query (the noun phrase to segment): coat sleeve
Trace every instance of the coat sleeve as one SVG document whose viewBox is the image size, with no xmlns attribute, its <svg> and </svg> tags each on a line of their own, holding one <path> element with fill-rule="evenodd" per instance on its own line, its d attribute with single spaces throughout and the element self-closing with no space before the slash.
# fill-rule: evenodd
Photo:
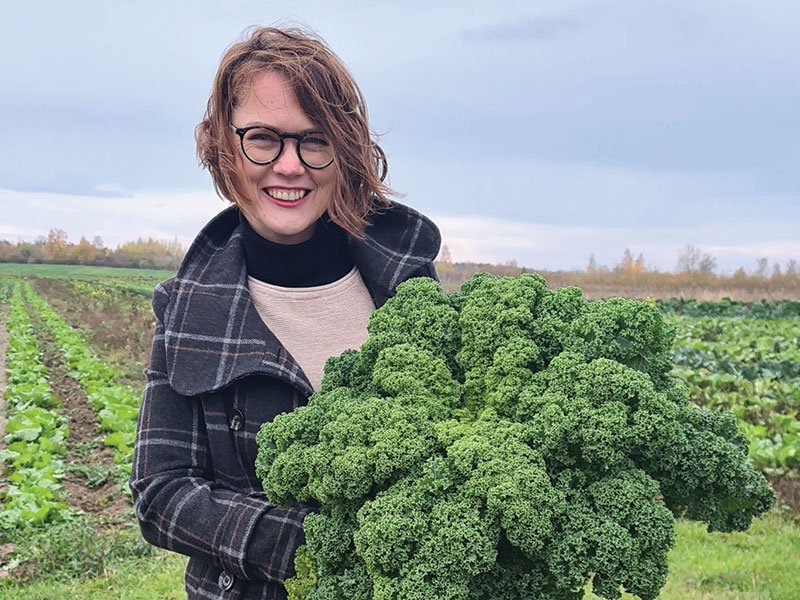
<svg viewBox="0 0 800 600">
<path fill-rule="evenodd" d="M 150 363 L 145 372 L 147 380 L 139 416 L 130 484 L 136 513 L 143 536 L 150 543 L 173 551 L 207 560 L 234 575 L 248 579 L 265 579 L 281 583 L 293 574 L 294 551 L 304 542 L 302 520 L 311 509 L 301 504 L 285 508 L 270 505 L 263 493 L 245 494 L 228 489 L 213 481 L 205 424 L 199 399 L 182 396 L 174 391 L 168 382 L 164 338 L 163 314 L 169 295 L 169 281 L 155 290 L 153 304 L 157 320 Z"/>
</svg>

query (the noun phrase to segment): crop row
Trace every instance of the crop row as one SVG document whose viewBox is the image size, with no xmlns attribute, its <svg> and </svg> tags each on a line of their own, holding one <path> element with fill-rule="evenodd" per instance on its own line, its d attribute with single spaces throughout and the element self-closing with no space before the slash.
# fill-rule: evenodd
<svg viewBox="0 0 800 600">
<path fill-rule="evenodd" d="M 54 395 L 48 382 L 48 371 L 42 361 L 30 320 L 22 300 L 21 287 L 17 282 L 10 297 L 7 324 L 9 339 L 6 354 L 8 417 L 5 440 L 7 446 L 0 454 L 0 461 L 8 483 L 2 492 L 3 509 L 0 513 L 0 529 L 9 529 L 23 523 L 41 523 L 61 518 L 68 506 L 61 500 L 64 494 L 61 482 L 64 475 L 63 458 L 66 452 L 65 440 L 68 436 L 67 421 L 55 411 L 61 404 L 60 400 Z"/>
<path fill-rule="evenodd" d="M 117 383 L 118 372 L 95 355 L 89 348 L 84 338 L 53 310 L 51 306 L 28 286 L 26 293 L 29 304 L 38 311 L 45 325 L 49 330 L 66 361 L 70 376 L 76 380 L 84 391 L 88 401 L 98 418 L 100 430 L 106 434 L 102 440 L 104 445 L 112 449 L 116 463 L 121 465 L 125 474 L 130 472 L 138 409 L 141 397 L 140 392 L 130 387 Z"/>
<path fill-rule="evenodd" d="M 677 326 L 676 346 L 696 351 L 706 352 L 718 357 L 727 357 L 734 361 L 745 363 L 754 363 L 762 360 L 771 361 L 789 361 L 800 362 L 800 320 L 780 319 L 762 320 L 742 318 L 731 319 L 698 317 L 700 318 L 671 318 L 671 322 Z"/>
<path fill-rule="evenodd" d="M 0 305 L 7 304 L 9 300 L 10 295 L 13 288 L 13 282 L 15 281 L 8 277 L 4 277 L 0 276 Z"/>
<path fill-rule="evenodd" d="M 781 475 L 800 469 L 800 353 L 798 341 L 800 337 L 800 321 L 782 319 L 764 320 L 737 318 L 733 319 L 673 317 L 672 321 L 678 331 L 674 356 L 676 367 L 672 373 L 688 386 L 693 400 L 700 405 L 719 410 L 729 410 L 740 420 L 740 427 L 748 437 L 751 457 L 756 467 L 770 474 Z"/>
<path fill-rule="evenodd" d="M 772 302 L 764 300 L 754 303 L 748 303 L 736 301 L 726 298 L 716 302 L 710 301 L 702 301 L 671 298 L 672 299 L 656 301 L 659 309 L 665 314 L 699 317 L 740 317 L 760 319 L 789 318 L 800 318 L 800 300 L 791 300 Z"/>
<path fill-rule="evenodd" d="M 785 381 L 800 378 L 800 361 L 787 359 L 760 359 L 753 361 L 745 361 L 734 359 L 730 355 L 694 349 L 687 347 L 678 347 L 675 351 L 674 358 L 675 364 L 684 367 L 694 369 L 704 369 L 708 371 L 728 374 L 741 377 L 753 381 L 760 378 Z"/>
<path fill-rule="evenodd" d="M 72 288 L 77 292 L 91 297 L 104 299 L 108 298 L 117 299 L 123 296 L 150 299 L 155 285 L 162 280 L 150 277 L 133 278 L 129 277 L 105 277 L 101 279 L 80 280 L 76 279 L 68 280 Z"/>
</svg>

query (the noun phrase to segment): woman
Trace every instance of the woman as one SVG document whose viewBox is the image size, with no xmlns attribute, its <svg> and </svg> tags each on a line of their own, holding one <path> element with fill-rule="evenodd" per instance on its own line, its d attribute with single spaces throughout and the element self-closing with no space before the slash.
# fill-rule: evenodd
<svg viewBox="0 0 800 600">
<path fill-rule="evenodd" d="M 200 161 L 209 169 L 218 193 L 233 203 L 202 230 L 190 248 L 176 277 L 156 287 L 153 302 L 157 323 L 138 428 L 131 487 L 143 535 L 151 543 L 190 556 L 185 576 L 188 598 L 286 598 L 282 582 L 293 573 L 294 552 L 304 541 L 302 522 L 310 506 L 275 507 L 268 502 L 254 473 L 255 435 L 262 423 L 304 404 L 320 383 L 325 358 L 357 347 L 366 339 L 368 314 L 392 295 L 398 283 L 414 276 L 435 276 L 433 261 L 441 242 L 436 226 L 415 211 L 389 200 L 392 190 L 383 183 L 387 161 L 370 134 L 363 97 L 345 66 L 318 38 L 296 29 L 258 28 L 226 51 L 220 64 L 206 112 L 196 134 Z"/>
</svg>

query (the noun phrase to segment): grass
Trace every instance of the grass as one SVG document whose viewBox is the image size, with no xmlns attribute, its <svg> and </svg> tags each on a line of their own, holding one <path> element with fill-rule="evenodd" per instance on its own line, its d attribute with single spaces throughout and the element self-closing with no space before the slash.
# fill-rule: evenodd
<svg viewBox="0 0 800 600">
<path fill-rule="evenodd" d="M 679 543 L 674 552 L 672 574 L 674 582 L 665 591 L 664 597 L 698 598 L 729 598 L 775 600 L 795 600 L 800 592 L 800 525 L 774 512 L 755 522 L 748 532 L 708 535 L 700 525 L 685 523 L 681 525 Z"/>
<path fill-rule="evenodd" d="M 159 281 L 167 279 L 175 275 L 174 271 L 164 270 L 78 265 L 30 264 L 1 263 L 0 268 L 0 275 L 31 276 L 51 278 L 78 279 L 92 279 L 102 277 L 148 277 Z"/>
<path fill-rule="evenodd" d="M 670 555 L 670 573 L 668 581 L 660 596 L 661 600 L 796 600 L 800 586 L 800 522 L 776 510 L 755 522 L 747 532 L 727 534 L 708 534 L 702 525 L 680 521 L 677 526 L 677 543 Z M 183 587 L 183 570 L 186 558 L 170 553 L 143 548 L 141 556 L 134 552 L 117 558 L 111 557 L 104 561 L 101 568 L 93 567 L 90 575 L 81 575 L 82 566 L 78 563 L 27 584 L 5 585 L 0 580 L 0 598 L 13 598 L 17 600 L 72 600 L 76 598 L 127 600 L 176 600 L 185 598 Z M 589 592 L 585 600 L 598 598 Z M 622 595 L 626 600 L 634 597 Z"/>
<path fill-rule="evenodd" d="M 108 567 L 101 576 L 90 578 L 68 577 L 56 577 L 40 579 L 30 584 L 5 589 L 0 586 L 0 598 L 7 598 L 17 600 L 72 600 L 76 599 L 111 600 L 184 600 L 186 595 L 183 589 L 183 571 L 186 559 L 179 555 L 164 551 L 158 551 L 151 556 L 126 559 Z"/>
<path fill-rule="evenodd" d="M 45 528 L 30 527 L 23 530 L 15 530 L 5 536 L 0 532 L 5 552 L 1 566 L 11 572 L 0 575 L 0 598 L 20 600 L 72 600 L 76 598 L 136 600 L 176 599 L 185 597 L 182 586 L 185 557 L 155 549 L 143 540 L 136 525 L 132 523 L 122 527 L 106 525 L 101 521 L 81 513 L 68 515 L 66 522 L 50 524 Z"/>
<path fill-rule="evenodd" d="M 800 595 L 800 523 L 788 515 L 775 510 L 754 522 L 748 531 L 725 534 L 721 533 L 708 534 L 702 524 L 678 521 L 676 545 L 670 554 L 670 570 L 668 580 L 659 597 L 664 600 L 796 600 Z M 628 595 L 622 595 L 627 600 L 635 597 Z"/>
</svg>

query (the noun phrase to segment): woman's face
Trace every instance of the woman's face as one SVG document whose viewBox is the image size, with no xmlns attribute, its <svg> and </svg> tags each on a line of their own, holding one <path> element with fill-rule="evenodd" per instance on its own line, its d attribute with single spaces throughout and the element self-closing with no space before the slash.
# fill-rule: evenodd
<svg viewBox="0 0 800 600">
<path fill-rule="evenodd" d="M 296 139 L 285 139 L 283 151 L 277 160 L 267 165 L 257 165 L 246 158 L 242 152 L 237 135 L 232 131 L 238 151 L 240 172 L 236 179 L 238 193 L 252 201 L 251 215 L 246 217 L 252 228 L 263 237 L 276 243 L 293 244 L 303 242 L 312 236 L 316 222 L 330 206 L 336 183 L 336 172 L 333 165 L 320 169 L 310 169 L 301 162 L 296 151 Z M 297 133 L 311 131 L 318 127 L 301 108 L 295 95 L 285 76 L 275 71 L 267 71 L 254 76 L 249 95 L 233 110 L 232 122 L 235 127 L 242 128 L 256 125 L 265 126 L 282 133 Z"/>
</svg>

